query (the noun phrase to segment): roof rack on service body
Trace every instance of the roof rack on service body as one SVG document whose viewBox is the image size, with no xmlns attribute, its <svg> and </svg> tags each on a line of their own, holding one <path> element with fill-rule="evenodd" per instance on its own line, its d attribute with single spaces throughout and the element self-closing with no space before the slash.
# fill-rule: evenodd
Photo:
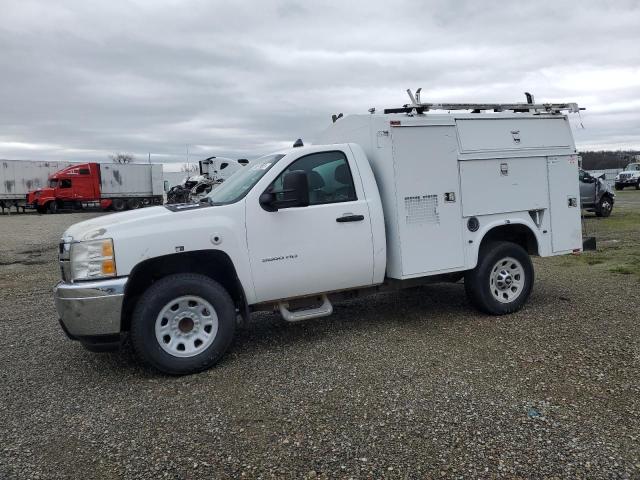
<svg viewBox="0 0 640 480">
<path fill-rule="evenodd" d="M 431 110 L 443 110 L 447 111 L 456 110 L 470 110 L 474 113 L 478 113 L 489 110 L 496 112 L 510 111 L 517 112 L 546 113 L 558 114 L 564 111 L 571 113 L 578 113 L 586 108 L 579 107 L 577 103 L 572 102 L 562 103 L 543 103 L 535 104 L 533 95 L 525 91 L 527 99 L 527 103 L 422 103 L 420 99 L 421 88 L 418 88 L 414 97 L 410 89 L 406 89 L 412 103 L 400 107 L 383 109 L 385 114 L 395 113 L 422 114 Z"/>
</svg>

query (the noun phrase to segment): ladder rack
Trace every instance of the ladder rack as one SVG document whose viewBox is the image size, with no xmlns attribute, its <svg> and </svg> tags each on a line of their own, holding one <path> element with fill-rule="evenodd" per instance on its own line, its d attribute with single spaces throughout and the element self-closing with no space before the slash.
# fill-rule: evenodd
<svg viewBox="0 0 640 480">
<path fill-rule="evenodd" d="M 532 95 L 526 93 L 528 102 L 526 103 L 420 103 L 420 88 L 416 92 L 416 97 L 408 88 L 407 92 L 412 102 L 401 107 L 384 109 L 385 114 L 395 113 L 422 114 L 431 110 L 443 110 L 447 111 L 456 110 L 471 110 L 473 114 L 488 110 L 496 112 L 510 111 L 519 112 L 545 113 L 558 114 L 563 111 L 571 113 L 578 113 L 585 108 L 580 108 L 577 103 L 570 102 L 566 103 L 534 103 Z"/>
</svg>

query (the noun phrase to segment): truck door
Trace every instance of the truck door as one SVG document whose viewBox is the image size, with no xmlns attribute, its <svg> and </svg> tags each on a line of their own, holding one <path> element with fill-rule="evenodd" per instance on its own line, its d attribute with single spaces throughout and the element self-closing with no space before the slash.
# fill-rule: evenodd
<svg viewBox="0 0 640 480">
<path fill-rule="evenodd" d="M 596 180 L 589 174 L 583 170 L 579 170 L 579 184 L 581 204 L 582 205 L 588 206 L 594 203 L 595 199 L 596 184 Z"/>
<path fill-rule="evenodd" d="M 269 212 L 263 209 L 258 200 L 264 189 L 255 189 L 247 196 L 246 209 L 247 239 L 257 301 L 265 301 L 363 286 L 371 285 L 373 273 L 373 244 L 369 209 L 351 152 L 336 150 L 308 154 L 295 160 L 280 172 L 272 183 L 276 191 L 281 187 L 284 175 L 290 171 L 301 170 L 307 172 L 310 194 L 310 205 L 305 207 L 282 208 L 275 212 Z"/>
</svg>

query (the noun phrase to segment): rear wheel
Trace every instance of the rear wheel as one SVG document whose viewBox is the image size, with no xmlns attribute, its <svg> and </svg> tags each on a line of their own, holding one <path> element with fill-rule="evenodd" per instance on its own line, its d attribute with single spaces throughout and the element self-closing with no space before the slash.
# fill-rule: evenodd
<svg viewBox="0 0 640 480">
<path fill-rule="evenodd" d="M 235 306 L 227 291 L 218 283 L 206 276 L 194 274 L 174 274 L 166 277 L 154 283 L 142 296 L 137 303 L 133 314 L 130 333 L 132 346 L 137 355 L 147 364 L 167 374 L 178 375 L 194 373 L 210 368 L 220 360 L 228 348 L 234 336 L 236 324 Z"/>
<path fill-rule="evenodd" d="M 127 201 L 127 208 L 130 209 L 137 209 L 141 207 L 142 205 L 142 203 L 140 199 L 136 198 L 132 198 Z"/>
<path fill-rule="evenodd" d="M 121 211 L 125 210 L 126 206 L 125 201 L 121 199 L 113 199 L 112 202 L 112 206 L 113 210 L 117 211 Z"/>
<path fill-rule="evenodd" d="M 516 312 L 524 305 L 530 295 L 534 280 L 534 271 L 529 254 L 520 246 L 510 242 L 499 241 L 486 244 L 481 248 L 477 267 L 465 273 L 465 290 L 469 299 L 476 308 L 488 314 L 501 315 Z"/>
</svg>

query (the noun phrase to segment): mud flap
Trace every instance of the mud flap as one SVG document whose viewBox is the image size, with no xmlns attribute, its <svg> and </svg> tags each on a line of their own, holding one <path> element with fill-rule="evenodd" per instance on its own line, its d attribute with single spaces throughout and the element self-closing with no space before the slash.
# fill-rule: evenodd
<svg viewBox="0 0 640 480">
<path fill-rule="evenodd" d="M 596 238 L 592 236 L 593 237 L 583 237 L 583 251 L 596 251 Z"/>
</svg>

